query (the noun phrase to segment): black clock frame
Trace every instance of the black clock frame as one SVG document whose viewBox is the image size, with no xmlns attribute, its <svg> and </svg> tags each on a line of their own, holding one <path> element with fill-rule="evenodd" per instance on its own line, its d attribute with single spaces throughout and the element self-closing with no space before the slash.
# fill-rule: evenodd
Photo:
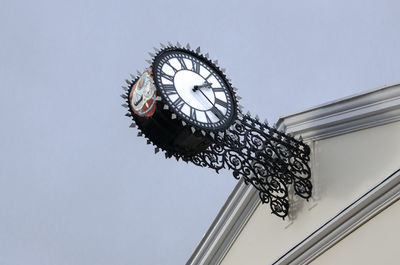
<svg viewBox="0 0 400 265">
<path fill-rule="evenodd" d="M 147 61 L 150 65 L 150 69 L 154 70 L 154 64 L 163 53 L 174 51 L 183 51 L 197 58 L 201 58 L 221 76 L 232 94 L 235 110 L 229 127 L 210 130 L 196 126 L 186 120 L 184 116 L 176 114 L 167 99 L 162 96 L 158 100 L 154 115 L 150 117 L 141 117 L 136 115 L 128 99 L 133 86 L 141 75 L 139 71 L 137 76 L 131 75 L 132 80 L 126 80 L 128 87 L 122 87 L 127 92 L 121 95 L 126 101 L 123 106 L 129 108 L 129 112 L 125 115 L 133 118 L 133 122 L 130 127 L 138 127 L 138 136 L 143 136 L 147 138 L 147 144 L 155 145 L 155 153 L 164 150 L 166 159 L 173 157 L 199 166 L 212 168 L 218 173 L 222 168 L 227 168 L 233 171 L 233 176 L 238 179 L 243 178 L 246 184 L 250 184 L 258 190 L 261 202 L 269 204 L 272 213 L 284 219 L 289 213 L 289 186 L 293 186 L 294 193 L 307 200 L 312 196 L 311 171 L 309 166 L 310 156 L 310 149 L 308 145 L 286 133 L 259 121 L 258 116 L 252 118 L 249 113 L 243 115 L 241 106 L 236 103 L 240 97 L 236 96 L 236 89 L 232 87 L 230 82 L 224 74 L 224 70 L 219 68 L 216 61 L 212 62 L 208 58 L 208 54 L 202 55 L 198 47 L 194 52 L 188 44 L 184 49 L 178 42 L 176 46 L 169 43 L 167 47 L 161 43 L 161 49 L 154 48 L 156 54 L 149 53 L 153 59 Z M 157 81 L 154 81 L 158 92 Z"/>
<path fill-rule="evenodd" d="M 230 83 L 227 79 L 224 73 L 207 58 L 201 54 L 193 52 L 192 50 L 185 48 L 169 47 L 171 48 L 166 48 L 159 52 L 154 58 L 152 66 L 152 70 L 155 84 L 160 95 L 163 99 L 173 111 L 182 120 L 199 130 L 203 130 L 209 132 L 214 132 L 223 131 L 230 127 L 237 115 L 237 99 Z M 161 81 L 162 76 L 161 69 L 165 59 L 169 56 L 173 58 L 182 57 L 191 60 L 190 57 L 197 59 L 200 64 L 217 74 L 216 79 L 225 86 L 224 92 L 227 99 L 228 106 L 226 115 L 223 120 L 215 123 L 202 123 L 190 118 L 183 114 L 181 110 L 177 108 L 167 95 L 164 86 Z"/>
</svg>

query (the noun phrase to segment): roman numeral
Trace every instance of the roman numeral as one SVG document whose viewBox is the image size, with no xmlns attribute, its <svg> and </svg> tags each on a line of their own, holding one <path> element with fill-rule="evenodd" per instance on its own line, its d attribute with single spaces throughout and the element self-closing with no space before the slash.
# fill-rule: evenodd
<svg viewBox="0 0 400 265">
<path fill-rule="evenodd" d="M 174 77 L 166 74 L 164 73 L 162 73 L 161 76 L 170 81 L 173 82 Z"/>
<path fill-rule="evenodd" d="M 193 71 L 199 74 L 200 72 L 200 64 L 196 61 L 192 61 L 193 69 Z"/>
<path fill-rule="evenodd" d="M 171 65 L 169 61 L 166 61 L 166 64 L 170 66 L 174 72 L 175 73 L 179 70 L 175 69 L 174 65 L 173 67 L 172 64 Z"/>
<path fill-rule="evenodd" d="M 207 116 L 207 112 L 205 112 L 206 120 L 207 118 L 207 123 L 212 123 L 212 122 L 208 115 Z"/>
<path fill-rule="evenodd" d="M 182 99 L 183 98 L 179 97 L 172 103 L 179 109 L 183 109 L 181 108 L 183 107 L 185 103 Z"/>
<path fill-rule="evenodd" d="M 220 87 L 221 88 L 212 88 L 214 92 L 224 92 L 224 88 Z"/>
<path fill-rule="evenodd" d="M 190 110 L 190 118 L 194 120 L 197 120 L 196 114 L 196 110 L 195 109 L 191 107 Z"/>
<path fill-rule="evenodd" d="M 223 120 L 223 116 L 219 110 L 218 110 L 214 105 L 210 110 L 213 114 L 221 120 L 222 118 Z"/>
<path fill-rule="evenodd" d="M 167 85 L 163 85 L 164 90 L 166 94 L 170 96 L 171 95 L 177 94 L 177 92 L 174 85 L 168 84 Z"/>
<path fill-rule="evenodd" d="M 177 57 L 179 58 L 177 58 L 181 66 L 181 70 L 187 70 L 186 64 L 185 63 L 183 59 L 184 58 Z"/>
<path fill-rule="evenodd" d="M 225 108 L 227 108 L 228 104 L 228 103 L 217 98 L 215 98 L 215 104 L 217 104 Z"/>
</svg>

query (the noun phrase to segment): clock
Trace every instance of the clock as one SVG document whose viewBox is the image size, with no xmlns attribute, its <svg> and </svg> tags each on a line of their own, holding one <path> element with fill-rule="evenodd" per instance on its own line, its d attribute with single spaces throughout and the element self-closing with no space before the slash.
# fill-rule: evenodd
<svg viewBox="0 0 400 265">
<path fill-rule="evenodd" d="M 136 75 L 131 75 L 132 79 L 126 80 L 127 86 L 123 86 L 125 93 L 121 95 L 125 101 L 122 105 L 129 109 L 127 114 L 133 121 L 130 127 L 138 127 L 138 136 L 146 137 L 148 145 L 154 145 L 155 152 L 164 151 L 166 158 L 174 157 L 199 166 L 212 168 L 218 172 L 225 167 L 231 169 L 235 178 L 243 178 L 245 184 L 252 184 L 259 192 L 261 203 L 269 203 L 272 213 L 283 218 L 289 214 L 289 185 L 293 185 L 294 192 L 301 197 L 307 199 L 311 197 L 312 185 L 310 180 L 311 170 L 308 164 L 310 160 L 310 149 L 300 138 L 296 139 L 291 135 L 268 125 L 267 121 L 261 122 L 257 114 L 253 119 L 249 112 L 243 115 L 237 101 L 240 97 L 236 96 L 236 89 L 232 87 L 230 81 L 224 74 L 224 69 L 218 67 L 218 62 L 210 60 L 208 54 L 202 55 L 199 48 L 192 50 L 189 45 L 182 47 L 178 42 L 175 46 L 170 43 L 166 46 L 161 43 L 161 49 L 154 48 L 155 53 L 150 53 L 151 59 L 147 68 Z"/>
<path fill-rule="evenodd" d="M 215 65 L 199 55 L 184 49 L 178 49 L 166 49 L 155 58 L 153 65 L 153 70 L 154 80 L 160 94 L 173 112 L 181 119 L 198 129 L 208 131 L 218 131 L 227 129 L 232 123 L 232 121 L 235 117 L 235 103 L 234 96 L 226 79 L 222 73 Z"/>
<path fill-rule="evenodd" d="M 156 50 L 156 54 L 150 53 L 152 60 L 148 60 L 149 65 L 144 72 L 138 72 L 137 76 L 132 76 L 132 80 L 126 80 L 128 87 L 124 87 L 127 93 L 121 96 L 127 101 L 123 105 L 129 108 L 128 116 L 132 117 L 134 121 L 131 126 L 139 128 L 139 136 L 147 137 L 147 143 L 155 145 L 155 151 L 164 150 L 167 157 L 191 157 L 207 149 L 214 141 L 215 135 L 226 131 L 236 120 L 238 112 L 237 98 L 231 85 L 223 70 L 217 66 L 217 61 L 208 60 L 208 54 L 202 56 L 200 49 L 192 50 L 189 46 L 183 47 L 178 44 L 176 46 L 168 45 Z"/>
</svg>

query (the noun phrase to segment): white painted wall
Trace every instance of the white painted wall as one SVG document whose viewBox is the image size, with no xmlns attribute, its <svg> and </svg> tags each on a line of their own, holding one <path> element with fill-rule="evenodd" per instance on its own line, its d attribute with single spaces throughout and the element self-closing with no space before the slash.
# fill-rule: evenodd
<svg viewBox="0 0 400 265">
<path fill-rule="evenodd" d="M 305 202 L 301 199 L 291 203 L 295 209 L 292 213 L 295 219 L 283 221 L 270 214 L 269 206 L 260 204 L 222 261 L 222 265 L 238 265 L 249 264 L 253 265 L 270 264 L 297 244 L 334 216 L 400 167 L 400 121 L 383 125 L 317 141 L 311 142 L 312 152 L 312 168 L 314 191 L 313 197 L 309 202 Z"/>
<path fill-rule="evenodd" d="M 356 265 L 354 264 L 371 265 L 381 264 L 388 265 L 398 265 L 400 262 L 400 253 L 398 247 L 398 243 L 400 236 L 399 221 L 400 223 L 400 202 L 397 201 L 382 212 L 343 239 L 313 261 L 310 265 Z"/>
</svg>

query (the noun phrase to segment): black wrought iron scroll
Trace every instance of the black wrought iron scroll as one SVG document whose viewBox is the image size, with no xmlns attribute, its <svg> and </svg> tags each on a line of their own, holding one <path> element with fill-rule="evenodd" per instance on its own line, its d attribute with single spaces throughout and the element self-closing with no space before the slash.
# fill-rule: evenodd
<svg viewBox="0 0 400 265">
<path fill-rule="evenodd" d="M 287 216 L 289 211 L 288 186 L 293 185 L 295 193 L 302 198 L 307 199 L 311 197 L 312 185 L 310 180 L 311 172 L 308 163 L 310 159 L 310 150 L 309 146 L 289 135 L 270 127 L 266 123 L 262 123 L 257 119 L 252 118 L 248 115 L 241 115 L 233 126 L 228 130 L 215 136 L 215 144 L 211 145 L 207 150 L 197 155 L 186 159 L 199 166 L 214 168 L 217 172 L 223 168 L 228 168 L 233 170 L 233 176 L 237 179 L 243 178 L 246 184 L 251 184 L 259 191 L 259 195 L 262 203 L 269 203 L 272 213 L 283 218 Z"/>
</svg>

